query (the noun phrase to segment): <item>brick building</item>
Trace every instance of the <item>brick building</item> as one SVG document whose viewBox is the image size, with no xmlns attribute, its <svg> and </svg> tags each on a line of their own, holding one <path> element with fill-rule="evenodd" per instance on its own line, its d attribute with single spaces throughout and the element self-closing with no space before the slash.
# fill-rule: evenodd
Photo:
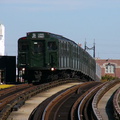
<svg viewBox="0 0 120 120">
<path fill-rule="evenodd" d="M 110 75 L 114 77 L 116 77 L 120 78 L 120 59 L 96 59 L 96 62 L 100 65 L 101 69 L 101 76 L 104 76 L 105 74 Z"/>
</svg>

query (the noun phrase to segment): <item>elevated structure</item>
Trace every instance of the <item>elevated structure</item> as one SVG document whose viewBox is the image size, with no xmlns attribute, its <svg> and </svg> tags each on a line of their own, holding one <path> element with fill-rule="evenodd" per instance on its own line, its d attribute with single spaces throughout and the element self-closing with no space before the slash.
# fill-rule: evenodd
<svg viewBox="0 0 120 120">
<path fill-rule="evenodd" d="M 0 56 L 4 56 L 5 54 L 5 29 L 4 25 L 0 24 Z"/>
</svg>

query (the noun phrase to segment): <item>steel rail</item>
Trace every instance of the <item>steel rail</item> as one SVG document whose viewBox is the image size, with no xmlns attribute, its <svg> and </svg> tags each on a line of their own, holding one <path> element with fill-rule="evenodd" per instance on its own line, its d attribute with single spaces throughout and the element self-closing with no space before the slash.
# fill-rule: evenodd
<svg viewBox="0 0 120 120">
<path fill-rule="evenodd" d="M 113 101 L 114 113 L 116 120 L 119 120 L 120 118 L 120 87 L 116 92 L 113 98 Z"/>
<path fill-rule="evenodd" d="M 17 93 L 19 95 L 15 95 L 15 98 L 7 103 L 7 102 L 5 103 L 4 101 L 4 105 L 6 105 L 2 108 L 4 108 L 0 113 L 0 120 L 6 120 L 8 116 L 12 111 L 15 105 L 19 104 L 22 100 L 24 104 L 25 100 L 26 100 L 40 92 L 48 89 L 52 87 L 60 85 L 66 83 L 73 81 L 71 80 L 64 81 L 58 80 L 60 81 L 56 81 L 52 82 L 39 85 L 34 85 L 34 86 L 30 84 L 27 85 L 30 87 L 24 87 L 28 89 L 25 90 L 25 89 L 20 93 L 19 94 Z M 26 86 L 24 83 L 23 86 Z M 3 99 L 4 98 L 3 96 L 5 95 L 2 95 Z M 8 94 L 10 94 L 9 91 Z M 18 90 L 18 85 L 17 88 Z M 13 91 L 12 94 L 14 93 Z M 18 91 L 20 91 L 19 89 Z M 16 87 L 15 88 L 16 90 Z"/>
<path fill-rule="evenodd" d="M 102 116 L 99 111 L 97 107 L 98 103 L 102 97 L 107 91 L 120 82 L 119 80 L 113 80 L 115 81 L 106 82 L 108 83 L 104 85 L 96 94 L 93 99 L 92 104 L 93 113 L 94 119 L 97 119 L 95 120 L 99 119 L 103 119 Z"/>
<path fill-rule="evenodd" d="M 48 120 L 50 113 L 52 109 L 57 103 L 59 101 L 65 98 L 66 96 L 67 94 L 67 96 L 71 94 L 76 91 L 79 87 L 83 85 L 84 84 L 79 84 L 81 85 L 77 85 L 73 87 L 62 93 L 56 97 L 48 104 L 43 113 L 42 120 Z M 88 84 L 87 82 L 86 84 Z"/>
<path fill-rule="evenodd" d="M 85 93 L 87 93 L 81 101 L 78 107 L 77 113 L 78 119 L 79 120 L 83 120 L 83 119 L 82 116 L 83 118 L 82 112 L 83 114 L 83 109 L 87 102 L 87 100 L 88 102 L 90 98 L 95 94 L 97 90 L 101 88 L 104 84 L 99 84 L 101 85 L 98 85 L 90 89 Z M 86 117 L 86 116 L 85 115 L 85 117 Z"/>
</svg>

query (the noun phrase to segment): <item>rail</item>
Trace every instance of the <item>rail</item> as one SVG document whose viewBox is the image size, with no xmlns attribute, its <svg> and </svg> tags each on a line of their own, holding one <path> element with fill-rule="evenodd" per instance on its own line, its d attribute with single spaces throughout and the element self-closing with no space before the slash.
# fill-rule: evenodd
<svg viewBox="0 0 120 120">
<path fill-rule="evenodd" d="M 52 82 L 39 85 L 32 86 L 31 84 L 27 85 L 30 86 L 30 88 L 26 88 L 28 89 L 22 91 L 22 92 L 17 95 L 16 95 L 13 97 L 11 98 L 10 96 L 10 100 L 5 102 L 4 102 L 3 106 L 5 107 L 1 107 L 2 111 L 1 109 L 0 116 L 0 120 L 6 120 L 8 116 L 13 110 L 16 105 L 20 104 L 21 101 L 24 103 L 26 100 L 40 92 L 55 86 L 57 86 L 61 84 L 67 83 L 72 81 L 74 80 L 66 80 L 68 81 L 64 80 L 66 81 L 62 80 L 58 80 L 60 81 L 56 81 Z M 9 90 L 7 90 L 7 94 L 8 94 L 14 91 L 16 89 L 20 89 L 18 88 L 17 88 L 18 86 L 16 87 L 16 86 L 12 88 L 9 88 Z M 22 89 L 23 86 L 23 89 L 26 85 L 27 84 L 22 84 L 24 85 L 20 85 Z M 7 95 L 3 93 L 5 92 L 2 91 L 1 96 L 2 97 L 3 95 Z M 12 90 L 13 88 L 14 90 Z"/>
<path fill-rule="evenodd" d="M 113 103 L 114 111 L 114 115 L 116 119 L 116 120 L 120 120 L 120 87 L 116 92 L 113 98 Z"/>
<path fill-rule="evenodd" d="M 88 90 L 86 96 L 84 96 L 84 97 L 80 103 L 78 107 L 77 116 L 78 116 L 78 120 L 82 120 L 83 115 L 82 114 L 84 105 L 88 102 L 86 101 L 89 101 L 90 97 L 91 97 L 97 92 L 95 91 L 99 90 L 104 84 L 105 83 L 101 84 L 97 86 L 96 85 L 93 89 L 92 87 L 89 91 Z"/>
<path fill-rule="evenodd" d="M 78 85 L 76 86 L 75 86 L 62 93 L 58 96 L 53 99 L 47 106 L 44 111 L 42 118 L 42 120 L 48 120 L 49 116 L 50 113 L 53 107 L 54 106 L 58 103 L 57 102 L 65 98 L 67 94 L 68 95 L 72 93 L 77 90 L 80 86 L 81 86 L 83 85 Z M 87 84 L 87 83 L 86 82 L 86 84 Z"/>
<path fill-rule="evenodd" d="M 102 119 L 102 117 L 97 107 L 97 105 L 100 100 L 105 93 L 114 86 L 118 83 L 120 82 L 119 80 L 114 80 L 112 81 L 106 83 L 108 84 L 104 84 L 106 85 L 102 87 L 96 94 L 93 100 L 92 104 L 93 114 L 94 112 L 93 116 L 95 120 Z"/>
<path fill-rule="evenodd" d="M 75 117 L 74 114 L 74 112 L 76 105 L 72 105 L 75 104 L 71 102 L 74 101 L 74 103 L 77 99 L 78 101 L 78 102 L 84 97 L 82 96 L 86 96 L 86 94 L 88 94 L 90 92 L 89 89 L 91 90 L 91 87 L 93 90 L 93 86 L 95 86 L 101 83 L 89 82 L 87 83 L 85 83 L 81 85 L 77 85 L 77 87 L 71 88 L 68 90 L 62 93 L 56 97 L 48 104 L 43 113 L 42 120 L 48 120 L 50 116 L 54 117 L 51 119 L 57 119 L 57 117 L 61 117 L 59 119 L 61 118 L 62 120 L 63 117 L 67 119 L 68 118 L 69 118 L 68 116 L 72 117 L 71 118 L 71 120 L 72 120 L 73 117 Z M 65 105 L 66 106 L 64 110 L 65 112 L 65 114 L 63 111 L 63 107 L 61 107 Z M 61 110 L 63 113 L 63 114 L 60 112 Z M 54 110 L 54 115 L 52 115 L 53 113 Z M 38 118 L 36 117 L 38 116 L 34 117 L 34 118 Z M 69 104 L 69 105 L 66 104 L 70 103 Z M 65 110 L 67 108 L 66 112 Z M 37 113 L 36 115 L 38 115 Z M 68 107 L 69 106 L 71 107 Z M 72 112 L 69 112 L 70 111 Z"/>
</svg>

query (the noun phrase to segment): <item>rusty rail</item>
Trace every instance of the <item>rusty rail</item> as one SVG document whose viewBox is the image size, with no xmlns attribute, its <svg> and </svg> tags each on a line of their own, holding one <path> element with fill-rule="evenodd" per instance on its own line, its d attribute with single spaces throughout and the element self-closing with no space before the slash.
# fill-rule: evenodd
<svg viewBox="0 0 120 120">
<path fill-rule="evenodd" d="M 57 103 L 59 101 L 65 98 L 66 96 L 67 95 L 68 95 L 76 91 L 81 85 L 76 85 L 78 86 L 75 86 L 62 93 L 51 101 L 47 106 L 44 111 L 42 118 L 42 120 L 48 120 L 49 118 L 50 113 L 52 109 Z"/>
<path fill-rule="evenodd" d="M 93 88 L 92 88 L 86 92 L 84 97 L 80 103 L 78 107 L 77 114 L 79 120 L 82 120 L 83 119 L 83 115 L 82 112 L 83 114 L 83 109 L 85 105 L 89 100 L 96 92 L 97 91 L 105 84 L 101 84 L 99 85 L 98 85 Z M 86 112 L 84 117 L 88 117 Z"/>
<path fill-rule="evenodd" d="M 87 91 L 79 97 L 73 105 L 71 109 L 71 120 L 74 120 L 76 116 L 74 115 L 75 113 L 75 111 L 80 103 L 84 98 L 90 91 L 91 89 Z M 78 90 L 79 93 L 80 89 L 80 87 Z M 78 120 L 78 115 L 77 118 Z"/>
<path fill-rule="evenodd" d="M 5 102 L 1 102 L 4 103 L 1 108 L 5 108 L 2 110 L 1 109 L 0 116 L 0 120 L 6 120 L 8 116 L 12 111 L 15 105 L 19 104 L 21 101 L 25 102 L 26 100 L 38 93 L 44 90 L 48 89 L 52 87 L 57 86 L 61 84 L 67 83 L 73 81 L 71 80 L 64 81 L 58 80 L 60 81 L 56 81 L 49 83 L 39 85 L 33 86 L 31 84 L 27 85 L 30 87 L 28 88 L 27 89 L 22 91 L 22 92 L 15 94 L 17 95 L 12 95 L 15 97 L 9 98 L 12 100 Z M 13 92 L 16 89 L 19 89 L 17 85 L 17 88 L 16 86 L 13 88 L 14 90 L 10 90 L 10 87 L 9 90 L 8 89 L 7 94 L 11 94 L 10 93 L 9 91 Z M 27 86 L 24 84 L 20 86 L 22 87 L 20 88 Z M 1 93 L 1 97 L 5 95 L 6 94 Z"/>
<path fill-rule="evenodd" d="M 79 88 L 86 85 L 90 85 L 90 86 L 93 84 L 90 84 L 94 82 L 88 82 L 80 85 L 75 86 L 77 87 L 71 88 L 68 90 L 62 93 L 51 101 L 47 106 L 44 111 L 42 118 L 42 120 L 48 120 L 50 116 L 50 113 L 57 104 L 58 103 L 61 101 L 63 105 L 64 101 L 66 101 L 69 97 L 68 96 L 76 92 L 77 89 L 77 94 L 79 94 L 79 89 L 77 88 Z M 53 114 L 56 116 L 55 114 L 58 114 L 56 113 Z M 85 95 L 88 93 L 87 91 Z M 65 99 L 65 100 L 62 99 L 66 98 Z M 73 108 L 74 110 L 74 107 Z"/>
</svg>

